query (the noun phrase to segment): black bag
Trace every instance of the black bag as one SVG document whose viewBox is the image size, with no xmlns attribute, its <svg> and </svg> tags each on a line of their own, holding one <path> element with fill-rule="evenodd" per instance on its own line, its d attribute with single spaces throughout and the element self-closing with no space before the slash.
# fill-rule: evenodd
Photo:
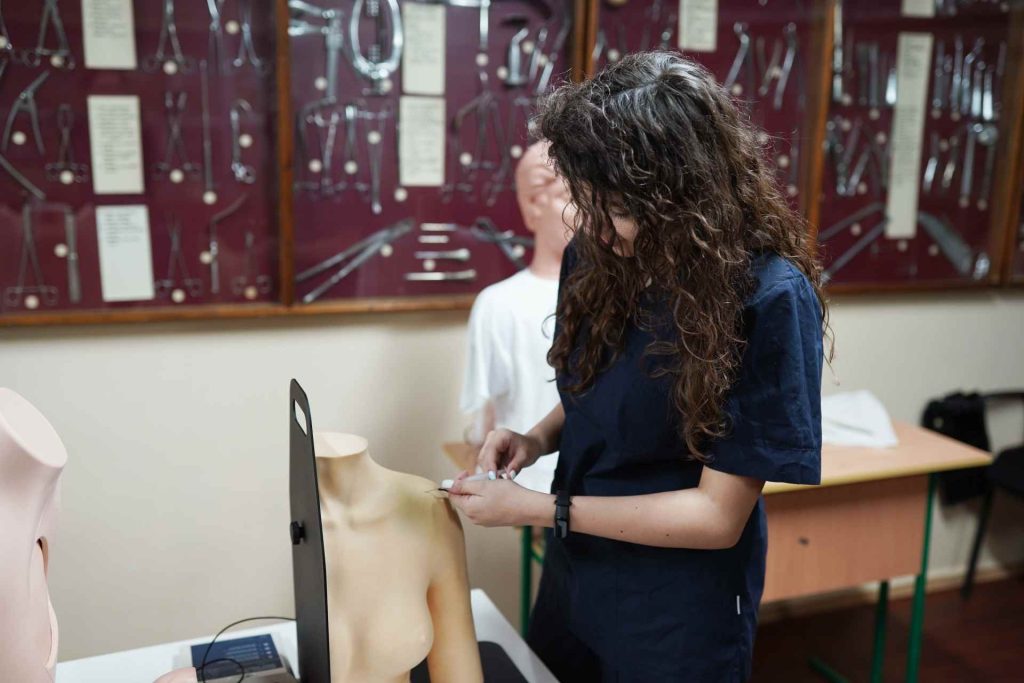
<svg viewBox="0 0 1024 683">
<path fill-rule="evenodd" d="M 921 420 L 921 426 L 985 451 L 991 450 L 985 422 L 985 397 L 980 394 L 956 392 L 928 403 Z M 984 466 L 938 473 L 941 499 L 944 504 L 956 504 L 982 495 L 989 489 Z"/>
</svg>

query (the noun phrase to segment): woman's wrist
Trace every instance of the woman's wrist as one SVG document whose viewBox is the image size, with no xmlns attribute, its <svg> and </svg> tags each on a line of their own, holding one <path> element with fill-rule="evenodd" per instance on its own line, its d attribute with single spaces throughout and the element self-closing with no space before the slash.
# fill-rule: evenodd
<svg viewBox="0 0 1024 683">
<path fill-rule="evenodd" d="M 532 464 L 541 456 L 553 452 L 554 448 L 549 447 L 549 441 L 543 433 L 535 428 L 523 435 L 531 443 L 533 452 L 533 460 Z"/>
<path fill-rule="evenodd" d="M 524 512 L 523 525 L 545 528 L 553 526 L 554 515 L 555 511 L 555 496 L 551 494 L 545 494 L 538 492 L 531 492 L 532 494 Z"/>
</svg>

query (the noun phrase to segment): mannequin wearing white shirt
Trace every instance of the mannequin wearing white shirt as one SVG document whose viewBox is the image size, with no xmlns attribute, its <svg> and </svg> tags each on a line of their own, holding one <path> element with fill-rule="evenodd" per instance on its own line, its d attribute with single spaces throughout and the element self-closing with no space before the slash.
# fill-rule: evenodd
<svg viewBox="0 0 1024 683">
<path fill-rule="evenodd" d="M 476 299 L 470 316 L 467 367 L 460 404 L 462 412 L 474 414 L 474 423 L 468 440 L 478 447 L 490 430 L 500 427 L 522 431 L 528 430 L 559 402 L 553 371 L 547 364 L 547 353 L 551 344 L 562 254 L 571 235 L 572 211 L 568 189 L 549 164 L 546 141 L 530 145 L 519 162 L 515 177 L 517 200 L 526 226 L 534 235 L 535 247 L 529 268 L 483 290 Z M 534 490 L 548 491 L 558 454 L 543 457 L 517 477 L 517 482 Z"/>
</svg>

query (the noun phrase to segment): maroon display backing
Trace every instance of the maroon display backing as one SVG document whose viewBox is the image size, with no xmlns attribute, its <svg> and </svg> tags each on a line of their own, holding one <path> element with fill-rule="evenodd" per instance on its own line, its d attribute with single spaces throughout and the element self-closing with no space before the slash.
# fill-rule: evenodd
<svg viewBox="0 0 1024 683">
<path fill-rule="evenodd" d="M 296 142 L 294 206 L 295 270 L 297 274 L 340 252 L 381 229 L 411 216 L 418 227 L 393 244 L 390 256 L 377 254 L 317 299 L 437 296 L 471 294 L 514 273 L 516 268 L 495 245 L 483 243 L 466 234 L 452 235 L 449 244 L 427 245 L 418 243 L 419 223 L 454 223 L 469 226 L 480 216 L 489 217 L 498 228 L 526 236 L 514 194 L 509 186 L 490 207 L 479 198 L 490 175 L 482 174 L 471 197 L 458 192 L 447 202 L 438 187 L 409 187 L 405 201 L 395 201 L 399 175 L 396 130 L 402 79 L 401 67 L 390 77 L 393 87 L 385 97 L 366 94 L 371 83 L 357 74 L 349 58 L 348 24 L 354 2 L 327 0 L 315 4 L 344 12 L 345 47 L 339 68 L 338 109 L 354 103 L 367 112 L 392 112 L 382 132 L 381 214 L 373 215 L 368 194 L 353 185 L 370 183 L 367 135 L 375 124 L 363 120 L 357 134 L 357 174 L 347 177 L 343 169 L 345 138 L 344 124 L 339 125 L 333 162 L 334 178 L 350 180 L 346 188 L 328 196 L 298 187 L 304 182 L 317 182 L 318 175 L 309 171 L 304 162 L 319 155 L 311 132 L 305 153 Z M 479 43 L 479 10 L 471 8 L 446 7 L 446 116 L 450 122 L 456 112 L 480 93 L 476 61 Z M 533 41 L 546 16 L 543 3 L 516 0 L 491 4 L 487 74 L 505 130 L 510 130 L 509 119 L 513 99 L 530 91 L 506 88 L 497 76 L 497 68 L 505 64 L 509 41 L 517 29 L 505 22 L 510 16 L 526 17 Z M 325 76 L 325 42 L 321 35 L 305 35 L 291 38 L 291 101 L 296 117 L 305 104 L 324 97 L 315 86 L 316 79 Z M 406 282 L 404 273 L 425 271 L 413 253 L 422 250 L 448 250 L 467 248 L 472 252 L 469 262 L 436 261 L 436 272 L 474 269 L 478 275 L 473 282 Z M 556 63 L 554 83 L 569 77 L 572 38 L 571 33 Z M 296 302 L 338 269 L 332 268 L 319 276 L 296 285 Z M 520 111 L 512 135 L 514 144 L 527 145 L 526 115 Z M 364 54 L 373 39 L 372 23 L 364 17 L 360 33 Z M 462 130 L 464 146 L 469 147 L 475 132 L 475 119 L 469 117 Z M 549 24 L 548 46 L 552 45 L 561 23 L 557 16 Z M 453 159 L 447 158 L 446 182 L 458 171 Z M 499 149 L 489 137 L 487 158 L 495 159 Z M 564 3 L 566 15 L 572 17 L 572 0 L 555 0 Z"/>
<path fill-rule="evenodd" d="M 176 185 L 154 176 L 153 165 L 163 158 L 167 127 L 164 111 L 164 91 L 187 92 L 186 110 L 181 122 L 189 161 L 202 164 L 200 69 L 171 76 L 142 70 L 144 60 L 155 52 L 161 31 L 163 0 L 136 0 L 134 4 L 138 71 L 86 70 L 82 42 L 81 3 L 64 0 L 58 5 L 76 65 L 73 70 L 52 69 L 45 57 L 38 68 L 10 60 L 0 83 L 0 127 L 23 88 L 46 69 L 52 73 L 35 94 L 46 154 L 38 155 L 27 116 L 20 115 L 15 128 L 29 137 L 25 145 L 10 145 L 5 157 L 47 195 L 47 202 L 69 204 L 76 218 L 82 299 L 79 304 L 69 302 L 67 264 L 53 250 L 65 241 L 62 215 L 47 210 L 37 214 L 34 229 L 37 254 L 46 284 L 58 287 L 56 306 L 40 305 L 36 313 L 176 307 L 167 292 L 150 301 L 107 303 L 102 300 L 95 217 L 96 206 L 145 204 L 149 210 L 154 279 L 166 277 L 170 247 L 166 221 L 171 213 L 181 222 L 181 250 L 190 276 L 202 280 L 201 293 L 182 302 L 183 306 L 251 302 L 232 288 L 234 278 L 246 275 L 245 231 L 254 233 L 254 271 L 271 279 L 270 291 L 259 293 L 255 302 L 272 302 L 278 299 L 277 175 L 274 104 L 274 33 L 272 0 L 251 0 L 256 53 L 267 60 L 270 72 L 260 75 L 248 66 L 232 67 L 242 35 L 224 35 L 225 74 L 211 68 L 210 87 L 214 180 L 219 200 L 212 206 L 204 205 L 202 174 Z M 74 112 L 72 143 L 75 161 L 91 166 L 86 97 L 99 94 L 139 96 L 146 192 L 141 195 L 94 195 L 91 182 L 66 185 L 46 179 L 44 164 L 57 160 L 58 145 L 57 106 L 68 103 Z M 0 294 L 16 283 L 22 247 L 21 211 L 27 195 L 6 172 L 0 173 Z M 209 17 L 205 3 L 176 1 L 176 24 L 184 54 L 198 61 L 207 58 Z M 256 169 L 256 182 L 247 186 L 236 181 L 230 169 L 232 144 L 229 111 L 236 98 L 245 98 L 253 107 L 253 117 L 242 119 L 242 132 L 253 136 L 253 146 L 242 151 L 242 160 Z M 15 50 L 34 48 L 44 2 L 36 0 L 3 4 L 3 15 Z M 247 194 L 246 204 L 219 227 L 220 295 L 210 294 L 210 269 L 200 262 L 200 253 L 209 247 L 208 219 Z M 239 20 L 239 0 L 227 0 L 223 12 L 223 21 Z M 22 304 L 6 308 L 0 296 L 0 314 L 29 314 Z M 52 31 L 46 45 L 57 45 Z M 30 270 L 25 284 L 35 284 Z"/>
<path fill-rule="evenodd" d="M 923 139 L 921 166 L 922 178 L 929 157 L 930 137 L 933 132 L 946 139 L 960 132 L 960 160 L 949 189 L 943 194 L 937 178 L 931 193 L 919 192 L 919 209 L 949 221 L 975 254 L 987 253 L 993 266 L 988 273 L 978 279 L 960 274 L 919 224 L 915 238 L 907 240 L 887 239 L 883 235 L 836 272 L 831 282 L 838 285 L 862 285 L 941 284 L 956 285 L 989 284 L 996 275 L 1000 238 L 990 216 L 994 197 L 1000 190 L 999 177 L 994 178 L 987 209 L 979 209 L 977 199 L 983 173 L 986 149 L 980 144 L 975 148 L 974 181 L 970 204 L 966 208 L 958 205 L 966 139 L 965 126 L 976 121 L 968 115 L 954 122 L 947 107 L 934 119 L 930 106 L 935 81 L 930 77 L 928 88 L 928 113 Z M 962 36 L 966 53 L 979 37 L 986 39 L 982 59 L 989 65 L 995 65 L 999 41 L 1008 41 L 1008 16 L 995 4 L 977 3 L 963 7 L 956 16 L 940 16 L 928 19 L 900 17 L 898 0 L 867 3 L 844 3 L 843 28 L 844 40 L 877 42 L 888 64 L 896 60 L 898 34 L 902 32 L 928 32 L 934 35 L 935 45 L 944 40 L 947 55 L 952 53 L 956 34 Z M 825 159 L 820 207 L 820 232 L 873 202 L 886 202 L 886 193 L 869 185 L 867 193 L 844 197 L 836 193 L 835 167 Z M 853 91 L 852 105 L 830 102 L 829 121 L 841 116 L 851 123 L 859 118 L 864 123 L 858 155 L 867 133 L 889 135 L 893 109 L 882 106 L 875 121 L 870 118 L 870 108 L 857 104 L 857 54 L 850 56 L 855 69 L 844 80 L 847 92 Z M 882 219 L 879 213 L 829 239 L 820 249 L 826 267 Z M 1010 121 L 998 120 L 1000 139 L 1006 140 Z M 945 154 L 939 156 L 939 174 L 947 158 Z M 934 71 L 934 49 L 928 73 Z M 994 90 L 1001 95 L 1001 84 L 997 82 Z M 1000 155 L 1005 154 L 1005 145 L 1000 147 Z"/>
</svg>

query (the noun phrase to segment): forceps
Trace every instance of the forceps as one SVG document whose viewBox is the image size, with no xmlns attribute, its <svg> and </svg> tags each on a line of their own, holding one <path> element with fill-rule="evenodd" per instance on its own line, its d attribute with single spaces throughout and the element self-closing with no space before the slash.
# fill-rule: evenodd
<svg viewBox="0 0 1024 683">
<path fill-rule="evenodd" d="M 230 112 L 230 123 L 232 131 L 232 154 L 231 169 L 236 180 L 241 183 L 250 184 L 254 183 L 256 178 L 253 166 L 243 163 L 242 158 L 242 148 L 241 117 L 243 112 L 251 117 L 253 109 L 247 100 L 239 98 L 232 105 Z"/>
<path fill-rule="evenodd" d="M 245 274 L 233 279 L 232 288 L 235 294 L 244 294 L 247 299 L 255 299 L 259 293 L 267 294 L 271 288 L 271 280 L 269 276 L 264 274 L 260 275 L 256 274 L 256 268 L 254 248 L 255 238 L 251 230 L 245 232 Z"/>
<path fill-rule="evenodd" d="M 173 215 L 167 215 L 166 224 L 170 245 L 166 278 L 156 281 L 157 292 L 161 294 L 171 291 L 177 286 L 179 275 L 181 286 L 193 297 L 199 296 L 202 288 L 202 280 L 190 276 L 182 253 L 181 242 L 181 226 L 180 219 Z"/>
<path fill-rule="evenodd" d="M 143 69 L 151 72 L 156 71 L 162 67 L 168 75 L 178 71 L 187 72 L 191 71 L 195 65 L 194 59 L 184 56 L 178 35 L 175 19 L 175 0 L 163 0 L 163 10 L 161 31 L 156 52 L 143 60 Z"/>
<path fill-rule="evenodd" d="M 173 174 L 173 171 L 178 170 L 191 174 L 199 173 L 198 165 L 188 160 L 184 142 L 181 123 L 187 101 L 187 94 L 183 91 L 176 94 L 166 91 L 164 97 L 164 104 L 167 120 L 168 130 L 165 145 L 165 153 L 164 160 L 156 164 L 155 169 L 158 174 Z M 181 166 L 174 166 L 174 160 L 176 156 Z"/>
<path fill-rule="evenodd" d="M 31 204 L 27 202 L 23 205 L 22 214 L 22 247 L 17 280 L 15 286 L 7 288 L 4 293 L 4 302 L 9 307 L 17 306 L 23 300 L 26 295 L 38 295 L 46 305 L 51 306 L 56 304 L 58 296 L 56 288 L 45 283 L 38 256 L 32 220 L 33 208 Z M 35 281 L 34 285 L 25 285 L 25 277 L 30 267 Z M 29 302 L 28 307 L 35 308 L 33 304 Z"/>
<path fill-rule="evenodd" d="M 38 66 L 41 62 L 43 56 L 50 56 L 51 65 L 56 68 L 74 69 L 75 65 L 58 7 L 58 0 L 44 0 L 44 6 L 40 21 L 37 43 L 34 49 L 21 51 L 20 58 L 22 62 L 31 66 Z M 45 46 L 46 35 L 51 24 L 52 24 L 58 45 L 56 49 L 50 49 Z"/>
<path fill-rule="evenodd" d="M 241 31 L 241 39 L 237 56 L 232 62 L 234 67 L 241 68 L 248 62 L 258 73 L 265 73 L 269 70 L 267 61 L 256 54 L 252 28 L 252 13 L 251 0 L 239 0 L 239 8 Z"/>
<path fill-rule="evenodd" d="M 39 119 L 39 114 L 35 99 L 35 93 L 42 84 L 50 75 L 50 71 L 45 71 L 34 79 L 18 96 L 9 113 L 0 147 L 3 152 L 7 150 L 15 120 L 21 112 L 26 112 L 29 116 L 33 134 L 35 138 L 36 146 L 40 154 L 46 153 L 40 130 Z"/>
<path fill-rule="evenodd" d="M 87 164 L 77 163 L 74 160 L 71 138 L 74 122 L 74 114 L 70 106 L 62 103 L 57 110 L 57 123 L 60 135 L 58 156 L 57 161 L 46 164 L 45 168 L 47 179 L 53 181 L 59 181 L 64 184 L 68 184 L 85 182 L 89 176 L 89 168 Z"/>
<path fill-rule="evenodd" d="M 339 253 L 296 275 L 296 282 L 301 283 L 345 261 L 348 261 L 328 279 L 303 297 L 303 302 L 308 304 L 314 301 L 371 258 L 386 248 L 390 248 L 390 244 L 408 233 L 414 228 L 414 219 L 408 218 L 382 229 L 359 241 Z"/>
</svg>

